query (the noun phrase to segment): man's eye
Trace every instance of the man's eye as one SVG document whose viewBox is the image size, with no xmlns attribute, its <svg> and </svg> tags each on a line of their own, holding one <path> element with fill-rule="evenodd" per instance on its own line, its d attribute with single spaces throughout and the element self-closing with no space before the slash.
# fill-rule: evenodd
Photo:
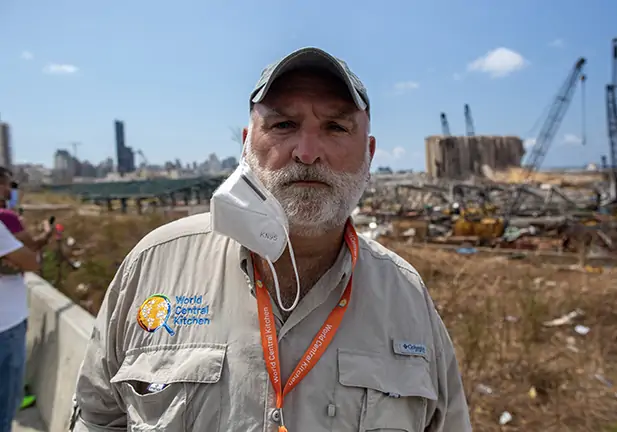
<svg viewBox="0 0 617 432">
<path fill-rule="evenodd" d="M 346 132 L 347 130 L 347 129 L 337 123 L 330 123 L 328 126 L 329 129 L 333 131 L 342 132 Z"/>
<path fill-rule="evenodd" d="M 283 121 L 285 122 L 280 122 L 273 125 L 273 128 L 276 129 L 288 129 L 293 127 L 294 125 L 294 123 L 290 121 Z"/>
</svg>

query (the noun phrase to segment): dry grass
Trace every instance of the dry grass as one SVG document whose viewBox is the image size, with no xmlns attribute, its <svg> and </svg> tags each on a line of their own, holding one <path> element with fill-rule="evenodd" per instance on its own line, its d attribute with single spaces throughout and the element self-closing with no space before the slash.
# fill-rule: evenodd
<svg viewBox="0 0 617 432">
<path fill-rule="evenodd" d="M 601 381 L 596 375 L 617 384 L 617 273 L 591 274 L 561 271 L 553 267 L 527 264 L 498 258 L 482 259 L 438 251 L 415 250 L 398 243 L 389 243 L 390 247 L 414 265 L 424 278 L 455 343 L 471 409 L 475 431 L 617 431 L 617 414 L 617 388 Z M 65 263 L 59 267 L 52 253 L 47 255 L 44 276 L 53 282 L 57 280 L 60 289 L 95 314 L 108 284 L 124 256 L 145 233 L 176 216 L 82 216 L 67 213 L 57 220 L 66 227 L 66 236 L 75 237 L 77 247 L 70 253 L 82 262 L 81 268 L 73 272 Z M 543 323 L 576 309 L 581 309 L 586 314 L 575 323 L 547 329 Z M 506 427 L 498 425 L 500 414 L 507 410 L 514 418 Z M 574 332 L 574 324 L 584 324 L 592 329 L 586 336 Z M 487 396 L 479 386 L 489 386 L 494 392 Z M 529 395 L 533 387 L 534 399 Z M 37 219 L 48 215 L 38 214 Z"/>
<path fill-rule="evenodd" d="M 140 239 L 155 228 L 178 217 L 175 215 L 152 214 L 140 216 L 134 215 L 109 214 L 89 216 L 80 215 L 73 211 L 55 212 L 44 211 L 26 215 L 26 219 L 31 226 L 53 214 L 56 216 L 56 222 L 62 224 L 65 229 L 62 241 L 52 240 L 45 250 L 42 271 L 42 276 L 53 284 L 60 290 L 93 314 L 97 314 L 106 290 L 126 254 L 135 246 Z M 71 261 L 80 263 L 80 267 L 76 270 L 60 256 L 65 256 Z M 71 247 L 67 246 L 66 241 L 70 236 L 75 240 L 75 245 Z M 62 249 L 62 254 L 57 252 Z"/>
<path fill-rule="evenodd" d="M 78 201 L 73 197 L 68 195 L 59 194 L 48 192 L 41 192 L 25 191 L 20 199 L 20 205 L 27 205 L 43 203 L 49 204 L 68 205 L 79 205 Z"/>
<path fill-rule="evenodd" d="M 508 261 L 502 258 L 481 259 L 458 256 L 449 252 L 413 250 L 400 244 L 388 245 L 415 266 L 425 280 L 455 344 L 472 414 L 475 431 L 610 431 L 610 425 L 617 425 L 617 389 L 613 383 L 617 383 L 617 274 L 588 274 Z M 568 325 L 548 328 L 542 324 L 577 309 L 583 310 L 585 316 Z M 507 426 L 499 427 L 499 417 L 505 411 L 511 412 L 513 419 Z M 583 336 L 573 330 L 577 323 L 591 328 L 590 332 Z M 494 392 L 489 395 L 482 389 L 486 385 Z"/>
</svg>

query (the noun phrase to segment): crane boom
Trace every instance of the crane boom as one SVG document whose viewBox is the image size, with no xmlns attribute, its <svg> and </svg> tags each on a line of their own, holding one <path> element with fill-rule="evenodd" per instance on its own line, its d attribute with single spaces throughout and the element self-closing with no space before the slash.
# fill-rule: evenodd
<svg viewBox="0 0 617 432">
<path fill-rule="evenodd" d="M 613 182 L 617 182 L 617 105 L 615 93 L 615 86 L 611 84 L 606 86 L 606 110 L 609 141 L 610 159 L 610 164 L 612 171 Z"/>
<path fill-rule="evenodd" d="M 540 167 L 543 160 L 566 113 L 572 98 L 575 88 L 576 83 L 580 78 L 583 67 L 586 61 L 584 58 L 580 58 L 575 65 L 562 86 L 551 107 L 548 116 L 539 133 L 529 158 L 527 165 L 528 176 L 536 169 Z"/>
<path fill-rule="evenodd" d="M 544 123 L 541 128 L 528 160 L 525 172 L 523 177 L 526 181 L 534 171 L 541 166 L 544 158 L 566 113 L 569 106 L 577 83 L 581 76 L 583 67 L 586 62 L 586 58 L 579 58 L 566 79 L 555 98 Z M 522 187 L 519 187 L 507 211 L 506 220 L 509 219 L 510 215 L 515 211 L 522 193 Z"/>
<path fill-rule="evenodd" d="M 468 104 L 464 104 L 464 111 L 466 126 L 466 132 L 467 136 L 471 136 L 470 137 L 475 135 L 475 131 L 473 119 L 472 117 L 470 108 Z"/>
<path fill-rule="evenodd" d="M 612 56 L 613 54 L 612 63 L 612 84 L 613 86 L 617 86 L 617 38 L 612 39 Z"/>
<path fill-rule="evenodd" d="M 440 116 L 442 131 L 442 135 L 447 136 L 451 136 L 449 125 L 447 118 L 445 113 L 441 112 Z"/>
</svg>

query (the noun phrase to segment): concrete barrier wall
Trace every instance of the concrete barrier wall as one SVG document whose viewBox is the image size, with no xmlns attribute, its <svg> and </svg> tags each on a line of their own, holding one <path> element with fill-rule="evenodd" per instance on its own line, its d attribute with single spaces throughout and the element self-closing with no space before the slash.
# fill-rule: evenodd
<svg viewBox="0 0 617 432">
<path fill-rule="evenodd" d="M 72 407 L 72 398 L 78 373 L 94 324 L 95 318 L 36 274 L 26 274 L 28 290 L 30 314 L 27 339 L 28 349 L 28 359 L 26 379 L 37 397 L 37 406 L 41 416 L 50 432 L 67 431 Z"/>
</svg>

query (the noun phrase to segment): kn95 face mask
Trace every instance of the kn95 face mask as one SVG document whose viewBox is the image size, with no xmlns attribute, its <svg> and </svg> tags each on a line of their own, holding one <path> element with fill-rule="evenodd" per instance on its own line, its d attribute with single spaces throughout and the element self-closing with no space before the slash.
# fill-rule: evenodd
<svg viewBox="0 0 617 432">
<path fill-rule="evenodd" d="M 213 230 L 223 235 L 230 237 L 267 261 L 273 275 L 278 304 L 283 311 L 289 312 L 296 307 L 300 296 L 300 287 L 298 273 L 292 246 L 289 237 L 288 219 L 282 207 L 276 198 L 267 190 L 263 184 L 252 171 L 243 158 L 238 167 L 219 187 L 214 193 L 210 201 Z M 282 303 L 279 283 L 273 263 L 279 260 L 287 245 L 289 249 L 297 284 L 297 291 L 295 301 L 288 309 Z"/>
</svg>

